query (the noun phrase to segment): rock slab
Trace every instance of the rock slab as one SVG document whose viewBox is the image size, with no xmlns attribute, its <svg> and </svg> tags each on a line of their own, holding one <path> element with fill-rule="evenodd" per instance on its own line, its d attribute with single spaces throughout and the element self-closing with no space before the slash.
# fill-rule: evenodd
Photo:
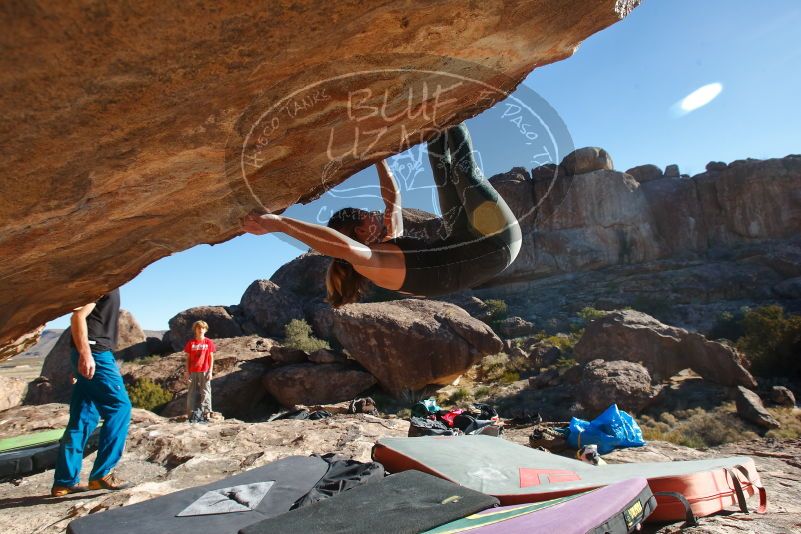
<svg viewBox="0 0 801 534">
<path fill-rule="evenodd" d="M 352 358 L 356 360 L 375 377 L 384 389 L 397 395 L 406 390 L 417 390 L 429 384 L 448 384 L 486 355 L 499 353 L 504 345 L 487 324 L 472 317 L 455 305 L 436 301 L 408 299 L 390 302 L 347 305 L 333 311 L 333 334 Z"/>
<path fill-rule="evenodd" d="M 666 325 L 646 314 L 633 310 L 618 310 L 592 321 L 586 328 L 584 334 L 575 347 L 576 361 L 585 362 L 600 358 L 608 361 L 622 360 L 642 363 L 648 370 L 654 383 L 662 382 L 684 369 L 691 368 L 706 379 L 728 386 L 741 385 L 752 388 L 757 386 L 753 376 L 744 368 L 742 356 L 734 349 L 721 343 L 707 340 L 699 334 Z"/>
</svg>

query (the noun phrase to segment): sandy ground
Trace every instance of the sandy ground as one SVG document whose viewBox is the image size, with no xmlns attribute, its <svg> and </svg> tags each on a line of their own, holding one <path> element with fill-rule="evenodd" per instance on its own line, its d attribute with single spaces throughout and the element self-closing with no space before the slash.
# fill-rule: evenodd
<svg viewBox="0 0 801 534">
<path fill-rule="evenodd" d="M 40 375 L 44 360 L 44 356 L 28 356 L 23 354 L 4 361 L 0 363 L 0 376 L 18 378 L 22 378 L 28 380 L 32 380 Z"/>
</svg>

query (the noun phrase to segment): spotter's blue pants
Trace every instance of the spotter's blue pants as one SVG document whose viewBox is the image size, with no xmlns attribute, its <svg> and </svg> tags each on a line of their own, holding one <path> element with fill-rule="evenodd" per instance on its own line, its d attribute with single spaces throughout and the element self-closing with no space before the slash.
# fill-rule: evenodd
<svg viewBox="0 0 801 534">
<path fill-rule="evenodd" d="M 88 439 L 96 427 L 101 416 L 104 422 L 100 432 L 97 456 L 89 480 L 99 479 L 107 475 L 116 465 L 121 457 L 127 436 L 131 413 L 131 404 L 114 357 L 111 351 L 93 353 L 96 365 L 95 375 L 89 381 L 77 372 L 78 353 L 74 348 L 71 355 L 72 367 L 77 380 L 73 387 L 69 421 L 61 440 L 54 478 L 54 485 L 70 487 L 79 483 L 84 449 Z"/>
</svg>

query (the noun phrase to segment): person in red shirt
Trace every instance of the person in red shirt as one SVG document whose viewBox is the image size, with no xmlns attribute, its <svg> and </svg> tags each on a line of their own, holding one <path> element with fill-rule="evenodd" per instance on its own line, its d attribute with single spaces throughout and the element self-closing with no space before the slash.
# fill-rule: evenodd
<svg viewBox="0 0 801 534">
<path fill-rule="evenodd" d="M 208 330 L 208 324 L 203 320 L 193 323 L 194 338 L 187 342 L 183 350 L 187 353 L 186 377 L 189 381 L 189 388 L 187 396 L 187 412 L 190 422 L 208 422 L 208 417 L 212 410 L 211 399 L 211 384 L 214 355 L 216 347 L 212 339 L 206 338 L 205 334 Z M 199 409 L 200 413 L 194 413 Z"/>
</svg>

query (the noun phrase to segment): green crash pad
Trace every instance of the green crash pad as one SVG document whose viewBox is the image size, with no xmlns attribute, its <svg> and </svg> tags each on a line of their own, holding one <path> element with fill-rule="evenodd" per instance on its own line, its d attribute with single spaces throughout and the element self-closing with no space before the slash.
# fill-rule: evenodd
<svg viewBox="0 0 801 534">
<path fill-rule="evenodd" d="M 21 435 L 8 438 L 0 439 L 0 453 L 6 452 L 19 449 L 43 445 L 51 443 L 58 442 L 63 434 L 64 429 L 53 429 L 44 431 Z"/>
</svg>

